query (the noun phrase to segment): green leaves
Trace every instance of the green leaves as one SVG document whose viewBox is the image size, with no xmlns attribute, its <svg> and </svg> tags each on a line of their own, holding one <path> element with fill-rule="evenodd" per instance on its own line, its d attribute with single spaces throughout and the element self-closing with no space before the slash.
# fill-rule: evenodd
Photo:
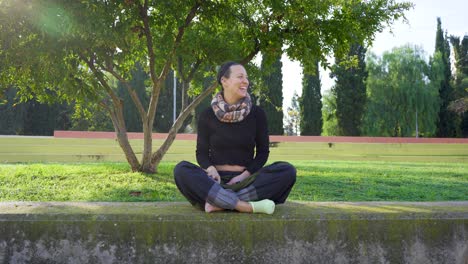
<svg viewBox="0 0 468 264">
<path fill-rule="evenodd" d="M 14 1 L 3 1 L 0 6 L 2 14 L 8 14 L 5 19 L 2 15 L 2 42 L 1 57 L 8 57 L 7 64 L 12 66 L 7 76 L 21 76 L 14 81 L 16 85 L 23 87 L 34 84 L 39 87 L 54 86 L 56 90 L 69 85 L 89 92 L 72 92 L 73 96 L 83 94 L 99 96 L 92 90 L 101 89 L 86 70 L 85 58 L 98 66 L 100 71 L 111 67 L 127 79 L 136 62 L 140 62 L 143 67 L 148 67 L 148 49 L 141 14 L 147 11 L 154 49 L 156 69 L 161 70 L 174 44 L 174 39 L 196 1 L 149 1 L 148 10 L 138 1 L 127 1 L 123 2 L 91 0 L 87 1 L 37 0 L 18 4 Z M 356 40 L 368 39 L 384 25 L 401 16 L 402 12 L 411 6 L 407 3 L 398 4 L 388 0 L 364 2 L 358 1 L 232 1 L 201 1 L 195 17 L 186 29 L 175 55 L 181 61 L 171 60 L 173 68 L 182 69 L 178 76 L 188 75 L 192 66 L 197 62 L 201 64 L 192 79 L 201 81 L 208 68 L 228 60 L 242 60 L 258 53 L 281 53 L 282 45 L 286 44 L 286 51 L 291 58 L 300 60 L 304 65 L 315 59 L 321 59 L 324 64 L 324 58 L 334 52 L 341 54 Z M 64 89 L 63 96 L 68 95 L 73 89 Z"/>
<path fill-rule="evenodd" d="M 424 59 L 424 53 L 421 47 L 412 47 L 408 45 L 393 50 L 384 54 L 382 58 L 378 58 L 374 55 L 368 56 L 367 67 L 369 74 L 367 81 L 368 101 L 365 130 L 368 135 L 391 136 L 415 136 L 417 123 L 420 134 L 426 136 L 434 136 L 439 104 L 438 99 L 438 91 L 437 84 L 441 81 L 437 76 L 441 76 L 440 55 L 436 55 L 431 61 L 432 68 Z"/>
<path fill-rule="evenodd" d="M 132 71 L 138 63 L 151 78 L 150 89 L 150 106 L 143 110 L 137 99 L 132 96 L 132 102 L 139 106 L 139 114 L 145 111 L 150 128 L 155 117 L 157 108 L 156 103 L 164 81 L 170 69 L 175 70 L 184 83 L 196 89 L 187 90 L 188 94 L 195 96 L 206 89 L 205 77 L 212 77 L 216 66 L 227 60 L 235 60 L 247 64 L 258 54 L 279 54 L 285 52 L 293 59 L 301 61 L 304 66 L 314 65 L 317 60 L 326 65 L 326 57 L 332 54 L 343 55 L 351 43 L 371 40 L 374 33 L 401 15 L 410 5 L 406 3 L 396 3 L 392 0 L 358 1 L 327 0 L 321 1 L 306 1 L 258 0 L 254 1 L 232 0 L 223 1 L 183 0 L 161 1 L 156 0 L 138 1 L 134 0 L 116 1 L 89 0 L 85 1 L 53 0 L 15 1 L 0 1 L 0 59 L 2 63 L 0 75 L 0 86 L 14 86 L 19 89 L 18 94 L 25 99 L 35 97 L 44 102 L 65 100 L 89 103 L 93 106 L 107 101 L 118 131 L 126 131 L 123 119 L 122 102 L 107 76 L 111 75 L 120 80 L 130 81 Z M 258 78 L 256 66 L 252 63 L 246 67 L 253 78 Z"/>
<path fill-rule="evenodd" d="M 300 116 L 301 114 L 300 129 L 301 135 L 313 135 L 317 136 L 321 135 L 323 125 L 322 112 L 322 107 L 321 84 L 319 72 L 319 64 L 316 60 L 316 64 L 312 72 L 309 73 L 306 71 L 303 72 L 302 88 L 302 95 L 300 101 Z"/>
<path fill-rule="evenodd" d="M 268 54 L 262 56 L 262 63 L 261 67 L 263 74 L 263 84 L 266 92 L 260 95 L 260 104 L 264 110 L 268 118 L 268 130 L 270 135 L 284 135 L 283 126 L 283 113 L 282 109 L 283 95 L 282 87 L 283 77 L 281 70 L 282 66 L 281 57 L 281 53 L 274 56 Z"/>
</svg>

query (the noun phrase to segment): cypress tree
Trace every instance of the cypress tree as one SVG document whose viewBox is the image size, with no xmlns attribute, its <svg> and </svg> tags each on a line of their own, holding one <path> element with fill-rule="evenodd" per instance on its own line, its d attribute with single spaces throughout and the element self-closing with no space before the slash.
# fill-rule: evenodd
<svg viewBox="0 0 468 264">
<path fill-rule="evenodd" d="M 366 49 L 362 44 L 355 44 L 351 45 L 348 55 L 349 59 L 356 58 L 357 60 L 357 65 L 349 67 L 342 65 L 342 60 L 336 58 L 336 64 L 332 70 L 331 77 L 336 77 L 336 85 L 331 89 L 336 98 L 336 113 L 338 128 L 338 134 L 346 136 L 357 136 L 361 135 L 361 127 L 365 108 L 366 98 L 366 87 L 364 82 L 367 77 L 367 72 L 365 68 L 365 57 Z"/>
<path fill-rule="evenodd" d="M 450 49 L 448 40 L 444 34 L 441 25 L 441 19 L 437 17 L 437 27 L 435 48 L 435 52 L 440 52 L 442 56 L 442 62 L 444 66 L 444 72 L 442 81 L 440 83 L 439 91 L 440 101 L 440 105 L 439 116 L 437 124 L 436 137 L 456 137 L 456 115 L 451 111 L 448 108 L 450 102 L 453 101 L 453 89 L 450 82 L 452 78 L 451 74 L 450 55 Z"/>
<path fill-rule="evenodd" d="M 321 83 L 319 73 L 319 64 L 317 60 L 314 68 L 309 72 L 304 70 L 303 78 L 302 83 L 302 96 L 300 100 L 300 127 L 301 135 L 321 135 L 323 123 L 322 114 L 321 87 Z"/>
<path fill-rule="evenodd" d="M 462 137 L 468 137 L 468 70 L 468 35 L 464 35 L 463 40 L 462 38 L 461 42 L 459 37 L 451 36 L 450 39 L 453 48 L 455 60 L 455 69 L 456 69 L 454 81 L 455 99 L 449 106 L 449 110 L 450 109 L 458 114 L 461 120 L 459 129 Z"/>
<path fill-rule="evenodd" d="M 282 85 L 282 70 L 281 54 L 273 56 L 264 53 L 261 66 L 263 74 L 263 81 L 266 87 L 266 92 L 265 96 L 260 99 L 260 104 L 266 113 L 268 120 L 268 127 L 270 135 L 283 135 L 284 131 L 283 128 L 283 117 L 282 104 L 283 100 Z"/>
</svg>

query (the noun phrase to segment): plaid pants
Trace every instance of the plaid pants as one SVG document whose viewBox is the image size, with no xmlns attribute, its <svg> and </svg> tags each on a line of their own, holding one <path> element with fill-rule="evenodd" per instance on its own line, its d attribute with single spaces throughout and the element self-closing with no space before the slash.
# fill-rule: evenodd
<svg viewBox="0 0 468 264">
<path fill-rule="evenodd" d="M 264 167 L 247 179 L 240 183 L 241 189 L 235 188 L 223 188 L 228 181 L 239 174 L 239 172 L 218 171 L 221 177 L 221 184 L 211 179 L 203 169 L 196 165 L 186 161 L 182 161 L 175 166 L 174 173 L 175 183 L 180 191 L 192 205 L 203 208 L 206 202 L 218 207 L 226 209 L 234 209 L 238 201 L 256 201 L 265 199 L 269 199 L 273 201 L 277 204 L 284 203 L 292 188 L 296 179 L 296 169 L 290 164 L 286 162 L 276 162 Z M 242 183 L 248 180 L 248 185 Z"/>
</svg>

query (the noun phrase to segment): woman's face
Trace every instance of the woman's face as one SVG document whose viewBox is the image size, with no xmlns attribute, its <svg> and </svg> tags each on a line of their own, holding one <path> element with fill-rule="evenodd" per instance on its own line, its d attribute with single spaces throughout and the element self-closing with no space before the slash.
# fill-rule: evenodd
<svg viewBox="0 0 468 264">
<path fill-rule="evenodd" d="M 223 86 L 224 90 L 225 97 L 227 96 L 233 99 L 238 100 L 243 98 L 247 96 L 247 92 L 249 85 L 248 77 L 245 68 L 241 65 L 234 65 L 230 67 L 230 75 L 228 78 L 224 77 L 221 78 L 221 82 Z"/>
</svg>

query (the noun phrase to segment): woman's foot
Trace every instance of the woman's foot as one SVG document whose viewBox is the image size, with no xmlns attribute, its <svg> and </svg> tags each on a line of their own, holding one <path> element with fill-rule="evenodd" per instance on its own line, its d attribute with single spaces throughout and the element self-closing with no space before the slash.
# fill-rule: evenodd
<svg viewBox="0 0 468 264">
<path fill-rule="evenodd" d="M 265 199 L 260 201 L 249 202 L 249 203 L 252 207 L 253 214 L 254 213 L 260 213 L 268 214 L 272 215 L 275 209 L 275 203 L 272 201 L 268 199 Z"/>
<path fill-rule="evenodd" d="M 219 211 L 225 210 L 222 208 L 220 208 L 212 205 L 208 203 L 205 203 L 205 212 L 209 213 Z"/>
<path fill-rule="evenodd" d="M 275 204 L 273 201 L 266 199 L 260 201 L 250 202 L 238 201 L 235 208 L 237 211 L 247 213 L 256 213 L 273 214 L 273 213 L 275 209 Z M 225 209 L 212 205 L 208 203 L 205 203 L 205 212 L 209 213 L 219 211 L 221 211 L 226 210 Z"/>
</svg>

